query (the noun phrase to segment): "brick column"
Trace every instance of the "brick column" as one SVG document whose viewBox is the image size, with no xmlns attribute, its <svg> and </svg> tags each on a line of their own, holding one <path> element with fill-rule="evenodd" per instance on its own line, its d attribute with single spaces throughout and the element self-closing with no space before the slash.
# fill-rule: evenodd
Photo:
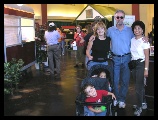
<svg viewBox="0 0 158 120">
<path fill-rule="evenodd" d="M 47 4 L 41 4 L 41 8 L 42 20 L 42 25 L 46 23 L 47 23 Z"/>
<path fill-rule="evenodd" d="M 132 4 L 132 15 L 135 15 L 135 20 L 140 20 L 139 9 L 139 4 Z"/>
</svg>

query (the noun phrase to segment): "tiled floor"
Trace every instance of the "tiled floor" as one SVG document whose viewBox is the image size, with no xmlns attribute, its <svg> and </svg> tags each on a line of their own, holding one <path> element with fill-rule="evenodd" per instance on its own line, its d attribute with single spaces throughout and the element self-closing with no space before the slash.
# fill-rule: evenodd
<svg viewBox="0 0 158 120">
<path fill-rule="evenodd" d="M 35 67 L 33 66 L 27 70 L 27 73 L 19 86 L 19 89 L 15 92 L 13 97 L 7 96 L 4 97 L 4 116 L 75 116 L 76 114 L 76 106 L 75 101 L 78 94 L 80 90 L 80 86 L 81 82 L 86 76 L 86 72 L 85 68 L 74 68 L 74 60 L 75 58 L 74 51 L 66 51 L 65 55 L 63 57 L 62 55 L 61 64 L 61 79 L 55 80 L 51 80 L 48 73 L 47 72 L 43 72 L 35 69 Z M 132 105 L 133 105 L 135 100 L 134 93 L 134 84 L 132 80 L 133 79 L 131 79 L 128 93 L 126 103 L 126 108 L 124 109 L 119 109 L 118 112 L 118 116 L 133 116 L 133 112 Z M 154 116 L 154 108 L 149 106 L 153 106 L 154 102 L 152 99 L 149 99 L 148 102 L 149 109 L 143 111 L 142 116 Z"/>
</svg>

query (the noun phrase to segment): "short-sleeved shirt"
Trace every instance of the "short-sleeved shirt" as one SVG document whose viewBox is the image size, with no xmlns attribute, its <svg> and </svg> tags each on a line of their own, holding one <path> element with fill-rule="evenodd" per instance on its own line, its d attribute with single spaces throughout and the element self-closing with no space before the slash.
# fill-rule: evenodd
<svg viewBox="0 0 158 120">
<path fill-rule="evenodd" d="M 45 35 L 44 35 L 46 39 L 47 44 L 50 45 L 51 45 L 59 43 L 58 40 L 60 37 L 60 35 L 58 31 L 55 30 L 52 32 L 45 31 Z"/>
<path fill-rule="evenodd" d="M 99 103 L 97 102 L 102 102 L 102 98 L 103 96 L 107 96 L 108 95 L 108 91 L 104 90 L 96 90 L 97 94 L 97 96 L 95 97 L 87 97 L 85 101 L 86 102 L 96 102 Z M 93 106 L 88 106 L 88 108 L 92 107 Z"/>
<path fill-rule="evenodd" d="M 131 46 L 130 50 L 131 50 L 132 59 L 131 60 L 143 59 L 143 62 L 145 60 L 144 49 L 146 49 L 150 48 L 150 46 L 149 42 L 145 42 L 141 39 L 144 37 L 142 37 L 136 40 L 134 36 L 131 40 Z"/>
<path fill-rule="evenodd" d="M 74 38 L 76 41 L 77 46 L 84 46 L 84 42 L 82 43 L 80 43 L 81 39 L 79 36 L 80 33 L 82 37 L 84 38 L 85 37 L 85 33 L 82 31 L 79 33 L 75 33 L 74 36 Z"/>
<path fill-rule="evenodd" d="M 133 32 L 131 28 L 132 27 L 125 26 L 124 24 L 124 28 L 120 31 L 117 27 L 113 26 L 109 28 L 108 28 L 107 32 L 107 36 L 111 38 L 111 51 L 116 55 L 123 55 L 127 53 L 130 53 L 131 40 L 134 36 Z"/>
</svg>

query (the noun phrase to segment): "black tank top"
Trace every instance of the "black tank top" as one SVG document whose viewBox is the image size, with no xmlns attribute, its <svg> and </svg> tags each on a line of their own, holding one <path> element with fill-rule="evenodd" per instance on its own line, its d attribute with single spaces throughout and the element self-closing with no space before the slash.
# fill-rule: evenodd
<svg viewBox="0 0 158 120">
<path fill-rule="evenodd" d="M 110 40 L 112 40 L 108 37 L 107 36 L 105 40 L 100 40 L 97 36 L 93 42 L 92 49 L 92 53 L 91 54 L 93 57 L 93 61 L 97 61 L 99 57 L 100 58 L 105 58 L 106 60 L 107 56 L 107 52 L 110 51 Z"/>
</svg>

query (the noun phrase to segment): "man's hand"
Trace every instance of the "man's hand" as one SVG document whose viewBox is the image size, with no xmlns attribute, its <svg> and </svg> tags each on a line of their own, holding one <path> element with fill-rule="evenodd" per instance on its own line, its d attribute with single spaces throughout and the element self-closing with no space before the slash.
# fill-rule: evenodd
<svg viewBox="0 0 158 120">
<path fill-rule="evenodd" d="M 89 40 L 90 41 L 91 41 L 95 40 L 95 36 L 93 35 L 92 35 Z"/>
<path fill-rule="evenodd" d="M 146 44 L 149 40 L 150 39 L 146 36 L 145 37 L 144 35 L 143 40 Z"/>
</svg>

